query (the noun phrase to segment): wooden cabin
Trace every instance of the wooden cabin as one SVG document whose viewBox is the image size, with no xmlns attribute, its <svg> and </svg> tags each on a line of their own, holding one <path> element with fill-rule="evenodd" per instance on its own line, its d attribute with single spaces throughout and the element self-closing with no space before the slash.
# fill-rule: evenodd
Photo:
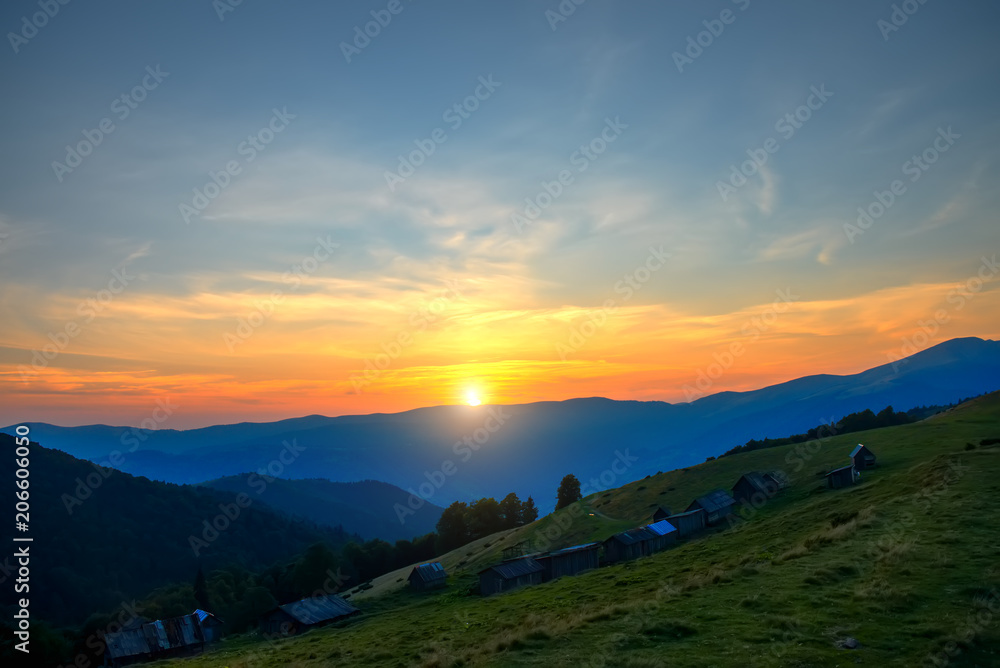
<svg viewBox="0 0 1000 668">
<path fill-rule="evenodd" d="M 652 521 L 655 522 L 668 519 L 670 517 L 671 513 L 669 509 L 659 505 L 652 515 Z"/>
<path fill-rule="evenodd" d="M 260 632 L 271 636 L 289 636 L 298 634 L 360 613 L 360 611 L 352 606 L 339 596 L 333 595 L 320 595 L 311 597 L 277 607 L 261 617 L 259 623 Z"/>
<path fill-rule="evenodd" d="M 764 478 L 774 484 L 778 490 L 786 489 L 790 483 L 788 476 L 782 471 L 778 470 L 776 471 L 771 471 L 763 474 Z"/>
<path fill-rule="evenodd" d="M 858 475 L 853 464 L 839 468 L 829 472 L 826 476 L 827 486 L 832 489 L 836 489 L 852 485 L 857 483 Z"/>
<path fill-rule="evenodd" d="M 599 567 L 599 559 L 600 543 L 595 542 L 566 548 L 536 557 L 536 561 L 544 567 L 542 582 L 565 576 L 574 575 Z"/>
<path fill-rule="evenodd" d="M 716 489 L 692 502 L 686 510 L 689 511 L 699 508 L 705 511 L 706 516 L 705 518 L 708 525 L 715 525 L 723 521 L 732 513 L 732 509 L 736 502 L 728 493 L 720 489 Z"/>
<path fill-rule="evenodd" d="M 779 490 L 778 484 L 774 478 L 763 473 L 757 472 L 751 472 L 742 475 L 732 488 L 732 496 L 736 501 L 750 505 L 759 504 L 776 495 Z"/>
<path fill-rule="evenodd" d="M 223 621 L 211 613 L 200 609 L 196 609 L 193 614 L 197 615 L 203 634 L 205 643 L 210 643 L 215 642 L 221 639 L 222 631 Z"/>
<path fill-rule="evenodd" d="M 479 572 L 479 587 L 481 595 L 487 596 L 512 590 L 523 586 L 539 584 L 543 581 L 544 567 L 533 558 L 529 556 L 500 563 L 489 567 Z"/>
<path fill-rule="evenodd" d="M 609 564 L 632 560 L 645 555 L 643 542 L 652 539 L 653 535 L 644 528 L 637 528 L 615 534 L 603 542 L 604 554 L 604 562 Z"/>
<path fill-rule="evenodd" d="M 115 633 L 106 633 L 105 638 L 105 665 L 116 668 L 140 662 L 196 654 L 203 651 L 205 640 L 197 614 L 193 614 L 161 620 L 138 622 L 130 625 Z"/>
<path fill-rule="evenodd" d="M 877 459 L 874 453 L 866 446 L 862 444 L 858 444 L 853 450 L 850 455 L 855 470 L 859 471 L 874 468 L 876 464 Z"/>
<path fill-rule="evenodd" d="M 445 587 L 447 583 L 447 574 L 440 562 L 432 562 L 419 565 L 413 568 L 408 578 L 411 588 L 418 591 L 422 591 Z"/>
<path fill-rule="evenodd" d="M 704 529 L 706 526 L 706 512 L 700 507 L 696 509 L 682 513 L 671 515 L 665 519 L 677 528 L 678 537 L 686 537 Z"/>
<path fill-rule="evenodd" d="M 650 538 L 643 543 L 644 554 L 648 555 L 660 552 L 676 542 L 678 534 L 676 528 L 668 520 L 662 520 L 642 527 L 651 534 Z"/>
</svg>

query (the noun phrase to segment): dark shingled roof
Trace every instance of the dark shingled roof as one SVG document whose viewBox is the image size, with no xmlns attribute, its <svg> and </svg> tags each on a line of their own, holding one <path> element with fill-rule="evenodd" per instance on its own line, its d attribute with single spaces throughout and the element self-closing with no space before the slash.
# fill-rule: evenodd
<svg viewBox="0 0 1000 668">
<path fill-rule="evenodd" d="M 826 476 L 828 476 L 850 469 L 854 468 L 854 464 L 851 464 L 846 466 L 835 469 L 826 474 Z"/>
<path fill-rule="evenodd" d="M 677 513 L 669 516 L 668 519 L 680 518 L 695 514 L 701 512 L 705 512 L 701 507 L 690 510 L 681 513 Z"/>
<path fill-rule="evenodd" d="M 481 574 L 491 570 L 496 572 L 502 577 L 506 579 L 513 579 L 521 576 L 543 571 L 545 568 L 531 557 L 525 557 L 493 565 L 479 572 Z"/>
<path fill-rule="evenodd" d="M 311 625 L 347 616 L 359 612 L 359 610 L 350 605 L 339 596 L 329 595 L 315 596 L 291 603 L 279 606 L 280 609 L 302 624 Z"/>
<path fill-rule="evenodd" d="M 689 510 L 695 506 L 699 506 L 709 513 L 726 509 L 737 502 L 726 492 L 720 489 L 716 489 L 703 496 L 698 498 L 689 506 Z"/>
<path fill-rule="evenodd" d="M 426 583 L 430 583 L 445 579 L 447 575 L 440 562 L 432 562 L 415 566 L 410 576 L 412 578 L 414 574 Z"/>
</svg>

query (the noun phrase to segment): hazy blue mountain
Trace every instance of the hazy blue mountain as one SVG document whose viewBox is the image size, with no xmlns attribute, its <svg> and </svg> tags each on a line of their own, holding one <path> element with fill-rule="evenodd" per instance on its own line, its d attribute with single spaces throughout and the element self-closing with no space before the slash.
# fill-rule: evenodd
<svg viewBox="0 0 1000 668">
<path fill-rule="evenodd" d="M 357 538 L 345 532 L 288 516 L 259 501 L 260 496 L 251 490 L 242 500 L 235 492 L 157 482 L 111 470 L 100 470 L 91 463 L 33 442 L 30 447 L 30 485 L 31 585 L 32 614 L 55 623 L 78 623 L 94 612 L 116 610 L 122 602 L 145 596 L 156 587 L 175 582 L 192 582 L 200 565 L 206 571 L 235 564 L 257 571 L 293 559 L 311 545 L 323 541 L 336 549 Z M 5 581 L 0 606 L 10 605 L 14 597 L 12 573 L 16 573 L 17 563 L 12 550 L 0 558 L 0 581 Z M 10 455 L 0 460 L 0 475 L 13 482 L 15 465 L 13 438 L 0 433 L 0 447 Z"/>
<path fill-rule="evenodd" d="M 722 392 L 688 403 L 621 401 L 593 398 L 497 407 L 442 406 L 399 413 L 329 418 L 313 416 L 272 423 L 227 425 L 187 431 L 153 431 L 135 452 L 126 452 L 122 470 L 156 479 L 189 483 L 271 467 L 282 478 L 327 478 L 334 481 L 379 480 L 422 493 L 435 505 L 515 492 L 523 499 L 532 494 L 543 512 L 551 509 L 560 478 L 574 472 L 584 483 L 584 492 L 619 485 L 652 472 L 694 464 L 753 438 L 776 437 L 802 432 L 824 421 L 868 408 L 878 411 L 889 404 L 899 411 L 926 404 L 944 404 L 1000 388 L 1000 343 L 974 338 L 952 340 L 913 355 L 903 363 L 883 365 L 858 374 L 810 376 L 750 392 Z M 100 454 L 121 448 L 129 428 L 89 427 L 65 428 L 32 424 L 32 436 L 66 451 L 103 462 Z M 286 465 L 275 466 L 292 443 L 298 455 Z M 461 441 L 478 435 L 484 441 L 476 452 Z M 484 428 L 504 423 L 490 435 Z"/>
<path fill-rule="evenodd" d="M 276 478 L 268 482 L 258 497 L 262 502 L 276 509 L 331 527 L 341 526 L 346 532 L 359 535 L 367 540 L 380 538 L 389 542 L 417 537 L 434 531 L 443 509 L 428 502 L 413 514 L 396 515 L 395 504 L 406 506 L 410 493 L 387 483 L 370 480 L 346 483 L 320 479 L 285 480 Z M 218 490 L 249 493 L 261 485 L 254 483 L 259 478 L 252 473 L 238 476 L 229 476 L 200 484 Z"/>
</svg>

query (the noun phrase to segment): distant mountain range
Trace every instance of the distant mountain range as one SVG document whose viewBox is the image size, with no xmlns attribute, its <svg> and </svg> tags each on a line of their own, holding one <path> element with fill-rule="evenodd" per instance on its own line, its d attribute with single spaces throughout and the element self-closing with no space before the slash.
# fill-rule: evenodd
<svg viewBox="0 0 1000 668">
<path fill-rule="evenodd" d="M 92 426 L 68 428 L 32 423 L 32 437 L 52 447 L 102 463 L 114 449 L 122 452 L 121 470 L 155 479 L 188 483 L 266 469 L 293 443 L 297 454 L 277 475 L 286 478 L 325 478 L 335 481 L 380 480 L 419 494 L 438 506 L 489 496 L 499 498 L 513 490 L 523 499 L 532 494 L 542 513 L 554 507 L 556 489 L 563 475 L 573 472 L 584 484 L 584 493 L 619 485 L 657 471 L 692 465 L 753 438 L 778 437 L 801 432 L 822 422 L 868 408 L 877 411 L 890 404 L 898 411 L 926 404 L 945 404 L 1000 388 L 1000 342 L 966 337 L 945 342 L 900 361 L 853 375 L 814 375 L 749 392 L 722 392 L 687 403 L 622 401 L 594 398 L 504 406 L 442 406 L 399 413 L 335 417 L 311 416 L 263 424 L 245 423 L 184 431 L 166 430 L 139 432 L 127 427 Z M 377 514 L 391 515 L 395 502 L 386 499 L 367 502 L 382 506 Z"/>
<path fill-rule="evenodd" d="M 90 463 L 33 442 L 30 448 L 30 534 L 34 540 L 30 548 L 32 614 L 57 624 L 82 622 L 91 612 L 116 610 L 125 601 L 144 596 L 157 586 L 178 582 L 193 582 L 199 565 L 207 571 L 235 564 L 254 570 L 262 570 L 298 556 L 311 545 L 322 541 L 336 549 L 357 538 L 343 531 L 290 517 L 258 501 L 258 495 L 251 490 L 241 500 L 237 492 L 156 482 L 111 470 L 99 470 Z M 0 560 L 0 582 L 6 582 L 0 595 L 0 607 L 11 605 L 15 599 L 13 580 L 18 566 L 12 550 Z M 11 456 L 0 458 L 0 473 L 6 480 L 15 481 L 14 438 L 0 433 L 0 448 Z"/>
<path fill-rule="evenodd" d="M 404 513 L 401 521 L 395 510 L 396 505 L 406 508 L 410 494 L 391 484 L 370 480 L 348 483 L 319 479 L 288 480 L 275 478 L 260 487 L 260 500 L 275 509 L 331 527 L 341 526 L 348 533 L 358 535 L 367 540 L 378 538 L 391 542 L 427 534 L 434 531 L 443 509 L 428 502 L 412 514 Z M 253 473 L 217 479 L 200 484 L 214 489 L 237 493 L 252 491 Z"/>
</svg>

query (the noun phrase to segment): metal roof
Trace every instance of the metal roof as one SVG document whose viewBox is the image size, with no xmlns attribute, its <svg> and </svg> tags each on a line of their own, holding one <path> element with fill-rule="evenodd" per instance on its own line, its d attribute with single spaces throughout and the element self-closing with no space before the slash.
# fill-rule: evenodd
<svg viewBox="0 0 1000 668">
<path fill-rule="evenodd" d="M 588 543 L 565 548 L 555 551 L 543 556 L 541 558 L 553 556 L 561 556 L 576 551 L 595 549 L 599 548 L 600 544 L 601 543 L 595 542 Z"/>
<path fill-rule="evenodd" d="M 185 616 L 144 623 L 140 627 L 128 629 L 117 633 L 106 634 L 105 640 L 109 657 L 118 658 L 157 653 L 166 650 L 200 644 L 204 642 L 197 614 L 193 613 Z"/>
<path fill-rule="evenodd" d="M 849 469 L 853 469 L 855 465 L 851 464 L 846 466 L 835 469 L 826 474 L 826 477 Z"/>
<path fill-rule="evenodd" d="M 481 574 L 491 570 L 495 572 L 505 579 L 513 579 L 521 576 L 543 571 L 544 567 L 533 558 L 526 557 L 497 564 L 489 567 L 479 572 Z"/>
<path fill-rule="evenodd" d="M 870 451 L 866 446 L 862 444 L 858 444 L 852 451 L 850 455 L 851 458 L 854 458 L 862 449 Z"/>
<path fill-rule="evenodd" d="M 204 624 L 207 620 L 211 622 L 213 621 L 217 623 L 224 623 L 217 616 L 212 613 L 200 609 L 196 609 L 192 614 L 196 615 L 200 623 Z"/>
<path fill-rule="evenodd" d="M 625 545 L 631 545 L 640 542 L 652 539 L 659 536 L 646 527 L 642 527 L 618 533 L 608 538 L 605 542 L 614 540 Z"/>
<path fill-rule="evenodd" d="M 280 609 L 302 624 L 311 625 L 344 617 L 360 611 L 338 596 L 328 595 L 311 597 L 292 603 L 279 606 Z"/>
<path fill-rule="evenodd" d="M 415 573 L 423 582 L 434 582 L 442 579 L 446 579 L 447 575 L 443 567 L 440 562 L 432 562 L 415 566 L 410 575 L 411 579 Z"/>
<path fill-rule="evenodd" d="M 106 633 L 105 638 L 107 656 L 113 659 L 152 653 L 141 628 L 134 628 L 115 633 Z"/>
<path fill-rule="evenodd" d="M 698 498 L 689 506 L 689 510 L 696 505 L 701 507 L 707 512 L 712 512 L 726 509 L 736 503 L 734 499 L 726 492 L 720 489 L 716 489 L 703 496 Z"/>
<path fill-rule="evenodd" d="M 668 520 L 670 519 L 681 518 L 696 514 L 697 513 L 705 513 L 704 509 L 699 507 L 692 510 L 690 510 L 680 513 L 678 513 L 668 516 Z"/>
<path fill-rule="evenodd" d="M 745 479 L 750 483 L 753 488 L 762 493 L 768 494 L 768 486 L 769 486 L 764 474 L 757 472 L 750 472 L 742 475 L 740 479 Z M 738 480 L 736 484 L 740 484 Z"/>
<path fill-rule="evenodd" d="M 648 525 L 643 528 L 654 533 L 659 536 L 663 536 L 678 530 L 666 520 L 662 520 Z"/>
</svg>

